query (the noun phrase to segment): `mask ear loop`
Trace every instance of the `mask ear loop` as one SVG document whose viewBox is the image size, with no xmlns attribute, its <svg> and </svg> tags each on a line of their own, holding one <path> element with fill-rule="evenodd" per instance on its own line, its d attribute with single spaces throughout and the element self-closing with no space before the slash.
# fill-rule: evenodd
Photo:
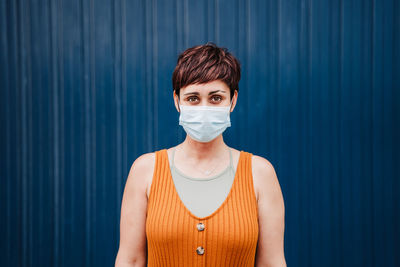
<svg viewBox="0 0 400 267">
<path fill-rule="evenodd" d="M 231 110 L 233 102 L 233 98 L 232 97 L 230 104 L 230 109 L 229 110 L 231 114 Z"/>
<path fill-rule="evenodd" d="M 181 108 L 180 107 L 180 103 L 179 94 L 178 97 L 178 104 L 179 112 L 178 110 L 179 114 L 181 112 L 180 110 Z"/>
</svg>

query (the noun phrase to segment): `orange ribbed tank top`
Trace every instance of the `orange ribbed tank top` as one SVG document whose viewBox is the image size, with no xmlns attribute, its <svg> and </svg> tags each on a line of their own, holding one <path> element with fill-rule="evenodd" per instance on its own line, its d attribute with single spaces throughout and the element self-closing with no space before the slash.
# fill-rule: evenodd
<svg viewBox="0 0 400 267">
<path fill-rule="evenodd" d="M 202 218 L 196 216 L 187 209 L 179 197 L 173 182 L 168 159 L 167 148 L 155 152 L 156 156 L 154 172 L 148 202 L 146 222 L 147 251 L 148 267 L 158 266 L 254 266 L 259 231 L 257 203 L 253 185 L 251 162 L 252 153 L 241 151 L 233 183 L 227 197 L 219 208 L 210 215 Z"/>
</svg>

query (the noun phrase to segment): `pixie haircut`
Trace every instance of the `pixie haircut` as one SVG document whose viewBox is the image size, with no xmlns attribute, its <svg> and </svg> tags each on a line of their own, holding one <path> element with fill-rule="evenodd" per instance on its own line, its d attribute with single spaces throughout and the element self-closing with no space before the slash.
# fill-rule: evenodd
<svg viewBox="0 0 400 267">
<path fill-rule="evenodd" d="M 175 69 L 172 76 L 173 89 L 178 96 L 181 88 L 193 84 L 202 84 L 217 80 L 223 81 L 230 89 L 230 96 L 232 100 L 235 90 L 239 90 L 238 86 L 241 74 L 240 63 L 226 48 L 217 46 L 211 42 L 205 44 L 192 47 L 187 49 L 179 55 Z"/>
</svg>

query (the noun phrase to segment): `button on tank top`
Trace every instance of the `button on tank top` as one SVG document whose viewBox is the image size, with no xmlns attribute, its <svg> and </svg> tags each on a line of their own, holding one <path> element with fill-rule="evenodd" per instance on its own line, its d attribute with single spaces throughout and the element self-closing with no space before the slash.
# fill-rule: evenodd
<svg viewBox="0 0 400 267">
<path fill-rule="evenodd" d="M 234 170 L 231 150 L 229 147 L 230 161 L 228 167 L 218 174 L 207 178 L 199 178 L 191 177 L 181 172 L 174 164 L 175 147 L 172 152 L 172 156 L 170 160 L 171 172 L 174 184 L 178 194 L 184 205 L 195 215 L 199 217 L 204 217 L 211 214 L 221 205 L 229 193 L 234 177 Z"/>
<path fill-rule="evenodd" d="M 147 250 L 147 266 L 254 266 L 259 231 L 257 202 L 254 190 L 251 163 L 251 153 L 240 151 L 239 161 L 234 177 L 233 183 L 228 194 L 221 205 L 212 213 L 204 217 L 195 216 L 183 203 L 174 185 L 168 158 L 167 149 L 163 149 L 155 152 L 156 156 L 153 178 L 151 185 L 147 208 L 146 226 Z"/>
</svg>

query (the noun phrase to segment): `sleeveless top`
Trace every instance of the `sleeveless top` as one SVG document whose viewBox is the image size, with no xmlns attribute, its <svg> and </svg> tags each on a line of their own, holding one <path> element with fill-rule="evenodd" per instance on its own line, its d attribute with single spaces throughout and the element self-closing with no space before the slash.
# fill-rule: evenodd
<svg viewBox="0 0 400 267">
<path fill-rule="evenodd" d="M 253 185 L 251 162 L 251 153 L 240 151 L 239 161 L 232 186 L 223 203 L 210 215 L 203 217 L 198 217 L 188 210 L 179 197 L 172 179 L 168 158 L 167 149 L 163 149 L 155 152 L 156 157 L 154 170 L 147 207 L 145 227 L 147 242 L 147 266 L 232 266 L 254 266 L 259 231 L 257 203 Z"/>
<path fill-rule="evenodd" d="M 230 165 L 221 172 L 215 175 L 205 178 L 199 178 L 191 177 L 181 172 L 174 164 L 175 148 L 172 151 L 172 156 L 170 160 L 170 165 L 173 181 L 178 194 L 184 205 L 195 215 L 199 217 L 204 217 L 211 214 L 222 204 L 229 192 L 234 179 L 235 171 L 233 166 L 232 153 L 230 148 L 228 148 L 230 156 Z"/>
</svg>

